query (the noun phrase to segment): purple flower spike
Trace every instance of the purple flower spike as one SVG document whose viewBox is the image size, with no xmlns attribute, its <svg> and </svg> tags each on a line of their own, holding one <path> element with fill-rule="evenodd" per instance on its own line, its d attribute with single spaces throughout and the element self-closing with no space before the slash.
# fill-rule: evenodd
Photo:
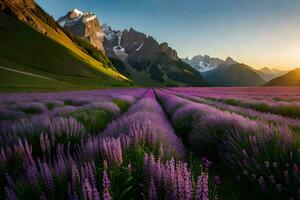
<svg viewBox="0 0 300 200">
<path fill-rule="evenodd" d="M 203 175 L 202 173 L 202 175 L 198 177 L 197 186 L 196 184 L 195 200 L 208 200 L 208 175 L 204 173 Z"/>
<path fill-rule="evenodd" d="M 107 174 L 106 170 L 104 170 L 103 173 L 103 178 L 102 182 L 103 186 L 103 199 L 106 200 L 110 200 L 112 199 L 109 192 L 110 185 L 110 181 Z"/>
<path fill-rule="evenodd" d="M 206 156 L 202 158 L 203 168 L 204 166 L 204 171 L 207 171 L 211 164 L 211 163 Z"/>
<path fill-rule="evenodd" d="M 157 191 L 155 186 L 154 183 L 153 179 L 151 179 L 148 193 L 149 195 L 149 200 L 158 200 L 157 195 Z"/>
</svg>

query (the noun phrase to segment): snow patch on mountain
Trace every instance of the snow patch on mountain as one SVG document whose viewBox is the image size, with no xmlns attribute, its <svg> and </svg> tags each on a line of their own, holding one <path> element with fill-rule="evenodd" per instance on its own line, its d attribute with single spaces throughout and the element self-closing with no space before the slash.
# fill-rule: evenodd
<svg viewBox="0 0 300 200">
<path fill-rule="evenodd" d="M 187 58 L 183 59 L 182 60 L 196 69 L 201 72 L 206 72 L 217 68 L 217 67 L 225 62 L 224 60 L 218 58 L 214 58 L 207 55 L 201 56 L 203 55 L 197 55 L 199 56 L 195 56 L 191 59 Z"/>
<path fill-rule="evenodd" d="M 83 12 L 76 8 L 72 11 L 75 13 L 80 16 L 84 14 Z"/>
<path fill-rule="evenodd" d="M 140 51 L 141 47 L 142 48 L 144 44 L 143 42 L 136 50 L 136 51 Z M 138 42 L 134 43 L 137 44 L 137 43 Z"/>
</svg>

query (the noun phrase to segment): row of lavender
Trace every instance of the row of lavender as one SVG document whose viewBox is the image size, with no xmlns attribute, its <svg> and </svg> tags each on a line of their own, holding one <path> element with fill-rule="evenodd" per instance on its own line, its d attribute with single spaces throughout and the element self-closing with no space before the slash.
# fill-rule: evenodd
<svg viewBox="0 0 300 200">
<path fill-rule="evenodd" d="M 220 102 L 231 105 L 253 109 L 258 111 L 271 113 L 293 118 L 300 118 L 299 88 L 294 88 L 290 90 L 296 93 L 290 93 L 292 92 L 285 93 L 286 90 L 289 91 L 289 88 L 277 88 L 275 93 L 270 92 L 263 88 L 252 88 L 251 92 L 250 94 L 246 93 L 245 95 L 232 92 L 233 88 L 226 92 L 221 92 L 222 90 L 215 89 L 216 91 L 212 89 L 208 89 L 194 88 L 193 89 L 187 88 L 171 88 L 168 90 L 175 92 L 179 92 L 211 100 L 216 102 Z M 265 93 L 259 92 L 261 90 Z M 256 90 L 257 94 L 254 94 Z"/>
<path fill-rule="evenodd" d="M 300 157 L 299 136 L 292 131 L 287 127 L 283 125 L 274 126 L 262 120 L 251 120 L 235 113 L 224 111 L 208 105 L 188 100 L 189 96 L 185 99 L 166 92 L 156 91 L 158 97 L 166 111 L 170 114 L 176 131 L 196 154 L 201 155 L 204 153 L 214 160 L 218 160 L 227 167 L 228 171 L 235 175 L 237 180 L 255 189 L 256 188 L 268 199 L 299 199 L 300 171 L 299 167 Z M 181 96 L 185 96 L 184 92 Z"/>
<path fill-rule="evenodd" d="M 0 133 L 9 131 L 6 128 L 13 126 L 14 122 L 24 119 L 26 121 L 35 121 L 45 117 L 51 118 L 60 116 L 66 113 L 75 112 L 76 110 L 89 109 L 102 109 L 116 116 L 120 111 L 124 111 L 128 105 L 134 101 L 144 93 L 146 89 L 127 89 L 121 90 L 117 90 L 110 90 L 86 92 L 75 92 L 53 93 L 40 93 L 42 94 L 32 93 L 11 94 L 1 95 L 6 98 L 1 99 L 0 108 Z"/>
<path fill-rule="evenodd" d="M 272 102 L 273 101 L 299 102 L 300 100 L 300 91 L 299 87 L 205 87 L 191 88 L 187 87 L 187 88 L 182 87 L 180 88 L 170 88 L 168 89 L 179 91 L 183 93 L 192 93 L 196 95 L 202 94 L 208 97 L 217 97 L 215 96 L 229 97 L 233 99 L 244 99 L 263 100 Z"/>
<path fill-rule="evenodd" d="M 287 126 L 297 133 L 300 133 L 300 120 L 298 119 L 293 118 L 285 117 L 281 115 L 265 112 L 258 111 L 254 109 L 241 107 L 228 104 L 222 102 L 214 101 L 207 99 L 199 97 L 192 96 L 189 94 L 183 94 L 179 92 L 176 92 L 166 91 L 172 94 L 174 94 L 183 98 L 186 98 L 192 101 L 200 103 L 209 105 L 213 107 L 215 107 L 221 110 L 228 111 L 235 113 L 254 120 L 261 120 L 265 122 L 265 123 L 269 123 L 276 126 Z"/>
<path fill-rule="evenodd" d="M 27 118 L 15 122 L 9 131 L 1 134 L 0 165 L 0 172 L 1 198 L 16 199 L 72 199 L 196 199 L 217 199 L 216 190 L 208 191 L 208 173 L 209 161 L 204 160 L 204 166 L 198 158 L 185 163 L 187 154 L 181 141 L 175 134 L 162 109 L 155 99 L 153 90 L 149 90 L 139 101 L 131 106 L 129 110 L 121 115 L 114 115 L 112 123 L 106 124 L 110 121 L 105 121 L 107 128 L 103 131 L 96 125 L 103 123 L 103 107 L 83 106 L 74 112 L 65 113 L 60 117 L 49 117 L 49 115 L 39 115 L 35 117 Z M 122 104 L 117 101 L 117 105 L 121 108 Z M 219 185 L 219 178 L 215 180 Z"/>
<path fill-rule="evenodd" d="M 62 112 L 74 111 L 77 108 L 81 106 L 94 106 L 101 103 L 110 101 L 114 99 L 128 99 L 128 98 L 132 99 L 132 97 L 137 98 L 144 93 L 145 89 L 117 89 L 113 90 L 101 90 L 89 91 L 71 92 L 49 93 L 22 93 L 0 94 L 0 121 L 6 120 L 7 121 L 11 121 L 30 116 L 34 115 L 43 114 L 54 116 Z"/>
</svg>

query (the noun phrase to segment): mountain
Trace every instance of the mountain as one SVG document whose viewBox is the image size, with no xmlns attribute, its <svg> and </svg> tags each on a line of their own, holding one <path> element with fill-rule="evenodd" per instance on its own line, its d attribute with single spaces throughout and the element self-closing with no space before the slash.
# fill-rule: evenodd
<svg viewBox="0 0 300 200">
<path fill-rule="evenodd" d="M 166 42 L 162 43 L 158 43 L 154 38 L 143 33 L 137 31 L 131 28 L 129 30 L 119 31 L 114 30 L 107 24 L 102 25 L 105 36 L 104 46 L 106 54 L 115 62 L 119 71 L 126 74 L 134 81 L 140 85 L 157 85 L 180 86 L 202 86 L 206 84 L 201 74 L 179 58 L 176 51 L 170 47 Z"/>
<path fill-rule="evenodd" d="M 266 83 L 265 86 L 300 86 L 300 68 L 298 68 L 296 69 L 291 71 L 286 74 L 276 78 Z"/>
<path fill-rule="evenodd" d="M 262 68 L 258 70 L 255 71 L 266 81 L 269 81 L 275 78 L 283 75 L 287 73 L 288 73 L 288 71 L 280 70 L 277 69 L 264 67 L 265 68 Z"/>
<path fill-rule="evenodd" d="M 87 41 L 95 47 L 103 52 L 104 52 L 103 43 L 104 37 L 104 33 L 103 33 L 98 19 L 96 15 L 92 13 L 84 13 L 78 9 L 74 9 L 74 10 L 69 12 L 64 16 L 59 19 L 58 22 L 60 25 L 74 34 Z"/>
<path fill-rule="evenodd" d="M 2 0 L 0 4 L 0 42 L 1 46 L 0 51 L 0 91 L 25 91 L 48 90 L 60 90 L 81 89 L 120 86 L 126 86 L 130 85 L 130 81 L 114 69 L 107 58 L 99 51 L 97 51 L 88 43 L 67 32 L 60 27 L 52 17 L 48 15 L 45 11 L 32 0 Z"/>
<path fill-rule="evenodd" d="M 188 57 L 183 59 L 182 60 L 196 69 L 201 72 L 205 72 L 216 68 L 222 63 L 225 61 L 223 60 L 218 58 L 214 58 L 207 55 L 201 56 L 203 55 L 199 55 L 195 56 L 190 59 Z"/>
<path fill-rule="evenodd" d="M 198 55 L 191 58 L 192 59 L 186 58 L 182 60 L 197 70 L 201 72 L 205 80 L 212 86 L 258 86 L 264 84 L 265 82 L 255 69 L 251 68 L 251 67 L 241 63 L 239 63 L 230 57 L 228 57 L 224 60 L 218 58 L 214 58 L 207 55 L 201 56 L 203 55 Z"/>
<path fill-rule="evenodd" d="M 259 86 L 264 84 L 265 82 L 262 77 L 256 73 L 256 71 L 249 66 L 246 65 L 235 61 L 231 58 L 229 57 L 222 63 L 216 68 L 214 69 L 203 73 L 204 78 L 213 86 Z"/>
</svg>

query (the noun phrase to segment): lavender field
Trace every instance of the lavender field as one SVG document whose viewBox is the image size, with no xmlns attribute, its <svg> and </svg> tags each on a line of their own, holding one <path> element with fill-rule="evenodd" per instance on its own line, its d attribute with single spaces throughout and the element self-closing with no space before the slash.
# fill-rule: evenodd
<svg viewBox="0 0 300 200">
<path fill-rule="evenodd" d="M 48 93 L 22 93 L 0 94 L 0 199 L 82 199 L 86 200 L 111 199 L 147 199 L 151 200 L 164 199 L 202 200 L 233 199 L 280 199 L 293 200 L 300 199 L 300 88 L 265 88 L 140 88 Z"/>
</svg>

